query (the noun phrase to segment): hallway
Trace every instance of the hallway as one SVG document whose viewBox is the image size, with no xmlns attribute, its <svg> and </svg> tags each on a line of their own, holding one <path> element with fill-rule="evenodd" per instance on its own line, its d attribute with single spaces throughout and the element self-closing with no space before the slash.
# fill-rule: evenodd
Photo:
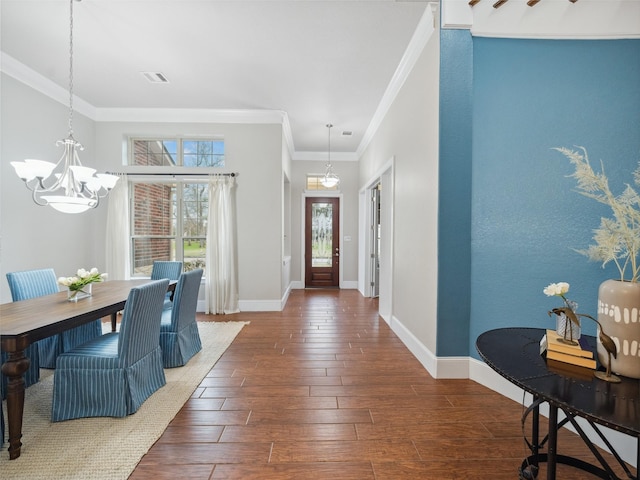
<svg viewBox="0 0 640 480">
<path fill-rule="evenodd" d="M 377 314 L 377 300 L 362 297 L 356 290 L 293 290 L 283 312 L 248 312 L 227 316 L 199 316 L 198 321 L 249 321 L 245 327 L 131 475 L 131 480 L 164 479 L 298 479 L 302 480 L 473 479 L 518 479 L 518 468 L 526 453 L 520 425 L 522 406 L 470 380 L 434 380 Z M 562 452 L 591 460 L 591 455 L 577 436 L 565 430 L 560 433 L 559 446 Z M 597 477 L 560 465 L 557 477 L 564 480 L 589 479 Z M 545 478 L 543 466 L 539 478 Z"/>
</svg>

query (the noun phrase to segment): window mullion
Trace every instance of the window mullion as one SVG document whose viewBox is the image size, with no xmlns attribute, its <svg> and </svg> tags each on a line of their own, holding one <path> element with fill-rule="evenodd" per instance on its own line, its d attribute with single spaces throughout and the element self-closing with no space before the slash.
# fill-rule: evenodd
<svg viewBox="0 0 640 480">
<path fill-rule="evenodd" d="M 175 236 L 176 254 L 176 258 L 183 259 L 184 261 L 184 248 L 183 229 L 184 231 L 183 222 L 183 211 L 184 205 L 183 198 L 184 186 L 183 182 L 176 182 L 176 203 L 177 201 L 176 210 L 176 229 Z"/>
</svg>

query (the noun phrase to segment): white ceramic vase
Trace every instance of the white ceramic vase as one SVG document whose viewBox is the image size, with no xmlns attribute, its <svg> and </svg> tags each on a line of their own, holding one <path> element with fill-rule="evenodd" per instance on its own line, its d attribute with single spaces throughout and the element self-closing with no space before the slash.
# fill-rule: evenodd
<svg viewBox="0 0 640 480">
<path fill-rule="evenodd" d="M 617 358 L 611 357 L 611 370 L 619 375 L 639 379 L 640 375 L 640 283 L 635 283 L 617 280 L 607 280 L 599 286 L 598 301 L 598 320 L 601 324 L 604 332 L 612 338 L 617 348 Z M 601 364 L 606 366 L 608 362 L 608 354 L 599 341 L 596 349 Z"/>
</svg>

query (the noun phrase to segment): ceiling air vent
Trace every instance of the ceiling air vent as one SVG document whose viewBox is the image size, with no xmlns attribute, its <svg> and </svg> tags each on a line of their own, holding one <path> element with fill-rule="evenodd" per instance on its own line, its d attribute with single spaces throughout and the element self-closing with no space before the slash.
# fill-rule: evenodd
<svg viewBox="0 0 640 480">
<path fill-rule="evenodd" d="M 352 136 L 353 132 L 351 131 L 343 131 L 342 134 L 344 136 Z"/>
<path fill-rule="evenodd" d="M 159 72 L 141 72 L 144 77 L 151 83 L 169 83 L 169 81 L 163 73 Z"/>
</svg>

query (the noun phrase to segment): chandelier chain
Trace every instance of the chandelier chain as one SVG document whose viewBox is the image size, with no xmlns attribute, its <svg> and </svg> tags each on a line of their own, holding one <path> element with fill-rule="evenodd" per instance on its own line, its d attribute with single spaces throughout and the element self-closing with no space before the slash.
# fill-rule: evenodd
<svg viewBox="0 0 640 480">
<path fill-rule="evenodd" d="M 73 6 L 74 0 L 70 0 L 70 24 L 69 47 L 69 118 L 68 122 L 69 130 L 69 135 L 73 137 L 73 52 L 73 29 L 74 25 L 73 20 Z"/>
<path fill-rule="evenodd" d="M 73 138 L 73 58 L 74 54 L 73 41 L 74 18 L 73 11 L 73 2 L 82 0 L 70 0 L 69 19 L 69 98 L 68 137 L 57 141 L 55 145 L 64 147 L 64 151 L 57 163 L 36 159 L 26 159 L 22 162 L 16 161 L 10 162 L 17 174 L 31 192 L 34 203 L 40 206 L 48 205 L 59 212 L 72 214 L 79 213 L 98 206 L 100 199 L 106 197 L 116 184 L 118 176 L 110 174 L 96 173 L 95 169 L 83 166 L 78 156 L 78 150 L 83 150 L 83 146 Z"/>
</svg>

